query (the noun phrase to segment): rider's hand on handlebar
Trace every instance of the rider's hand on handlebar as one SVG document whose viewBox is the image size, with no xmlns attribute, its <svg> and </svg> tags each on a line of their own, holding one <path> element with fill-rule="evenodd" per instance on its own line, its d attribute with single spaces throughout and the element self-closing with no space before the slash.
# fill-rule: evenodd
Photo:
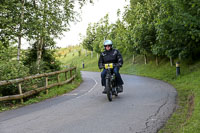
<svg viewBox="0 0 200 133">
<path fill-rule="evenodd" d="M 104 67 L 104 65 L 100 65 L 99 68 L 99 69 L 103 69 Z"/>
<path fill-rule="evenodd" d="M 116 67 L 122 67 L 122 64 L 120 63 L 115 64 Z"/>
</svg>

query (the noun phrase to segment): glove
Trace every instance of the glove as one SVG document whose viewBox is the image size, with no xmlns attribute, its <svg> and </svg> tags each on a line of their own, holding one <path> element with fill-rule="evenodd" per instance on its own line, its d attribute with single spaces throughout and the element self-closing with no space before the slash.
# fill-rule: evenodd
<svg viewBox="0 0 200 133">
<path fill-rule="evenodd" d="M 104 67 L 101 63 L 99 66 L 99 69 L 103 69 Z"/>
<path fill-rule="evenodd" d="M 117 67 L 122 67 L 122 64 L 121 63 L 117 63 L 116 66 Z"/>
</svg>

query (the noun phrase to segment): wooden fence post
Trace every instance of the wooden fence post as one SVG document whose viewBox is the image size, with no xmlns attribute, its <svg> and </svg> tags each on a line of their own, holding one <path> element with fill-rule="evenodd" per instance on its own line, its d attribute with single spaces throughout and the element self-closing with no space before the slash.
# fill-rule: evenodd
<svg viewBox="0 0 200 133">
<path fill-rule="evenodd" d="M 22 95 L 22 92 L 21 83 L 18 84 L 19 94 Z M 23 98 L 21 98 L 21 102 L 23 105 Z"/>
<path fill-rule="evenodd" d="M 67 81 L 67 72 L 65 72 L 65 78 Z"/>
<path fill-rule="evenodd" d="M 48 77 L 46 77 L 45 80 L 45 87 L 48 87 Z M 48 89 L 46 89 L 46 94 L 48 94 Z"/>
<path fill-rule="evenodd" d="M 72 78 L 72 70 L 74 69 L 71 69 L 70 72 L 70 78 Z M 75 80 L 72 80 L 72 84 L 73 82 Z"/>
<path fill-rule="evenodd" d="M 57 82 L 60 83 L 60 78 L 58 73 L 57 76 Z"/>
<path fill-rule="evenodd" d="M 72 68 L 70 71 L 70 79 L 72 76 Z"/>
</svg>

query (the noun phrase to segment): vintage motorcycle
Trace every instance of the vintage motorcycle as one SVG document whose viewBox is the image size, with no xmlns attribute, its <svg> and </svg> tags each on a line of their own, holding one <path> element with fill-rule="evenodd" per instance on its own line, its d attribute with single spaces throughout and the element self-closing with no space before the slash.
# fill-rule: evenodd
<svg viewBox="0 0 200 133">
<path fill-rule="evenodd" d="M 117 97 L 118 95 L 118 93 L 116 83 L 116 77 L 114 71 L 113 73 L 113 68 L 118 65 L 111 63 L 108 64 L 104 64 L 105 69 L 107 69 L 106 78 L 106 82 L 105 86 L 107 91 L 107 97 L 109 101 L 112 101 L 112 97 L 113 95 Z"/>
</svg>

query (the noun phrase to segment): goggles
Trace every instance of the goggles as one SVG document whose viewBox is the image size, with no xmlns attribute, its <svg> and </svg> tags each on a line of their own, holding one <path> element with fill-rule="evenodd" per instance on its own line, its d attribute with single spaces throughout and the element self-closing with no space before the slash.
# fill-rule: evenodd
<svg viewBox="0 0 200 133">
<path fill-rule="evenodd" d="M 105 45 L 105 47 L 112 47 L 112 45 Z"/>
</svg>

